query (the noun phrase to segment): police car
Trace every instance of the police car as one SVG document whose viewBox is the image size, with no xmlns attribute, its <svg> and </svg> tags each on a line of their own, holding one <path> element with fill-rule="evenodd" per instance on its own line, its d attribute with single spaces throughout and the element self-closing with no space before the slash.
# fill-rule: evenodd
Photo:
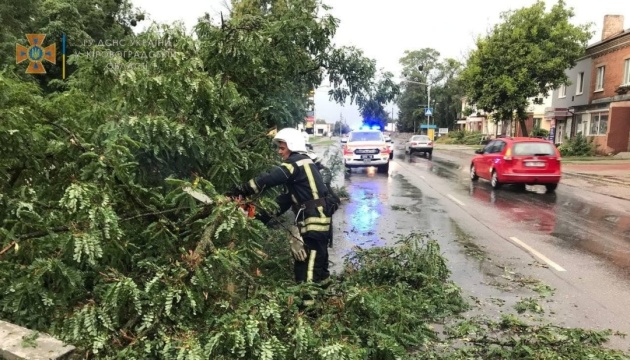
<svg viewBox="0 0 630 360">
<path fill-rule="evenodd" d="M 363 127 L 358 130 L 352 131 L 349 133 L 347 142 L 343 146 L 343 160 L 346 168 L 377 167 L 379 173 L 387 173 L 389 170 L 389 163 L 391 150 L 387 143 L 383 134 L 379 129 L 366 127 Z"/>
</svg>

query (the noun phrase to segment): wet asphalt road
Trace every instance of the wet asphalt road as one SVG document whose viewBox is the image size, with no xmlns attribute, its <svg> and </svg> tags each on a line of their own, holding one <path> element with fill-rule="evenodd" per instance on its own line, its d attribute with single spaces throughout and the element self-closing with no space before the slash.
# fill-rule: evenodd
<svg viewBox="0 0 630 360">
<path fill-rule="evenodd" d="M 539 301 L 545 310 L 544 319 L 563 326 L 603 329 L 609 328 L 630 334 L 630 316 L 627 310 L 630 304 L 630 213 L 598 205 L 605 198 L 586 195 L 573 188 L 558 188 L 555 194 L 545 194 L 543 187 L 528 187 L 525 191 L 507 186 L 495 192 L 484 179 L 474 184 L 469 180 L 466 160 L 435 153 L 432 159 L 405 156 L 400 149 L 391 165 L 389 174 L 381 174 L 365 169 L 353 169 L 348 176 L 336 178 L 338 185 L 344 185 L 350 194 L 350 200 L 343 205 L 334 216 L 334 247 L 331 251 L 332 271 L 342 270 L 343 256 L 357 246 L 362 248 L 392 245 L 401 237 L 413 232 L 424 233 L 439 241 L 452 273 L 453 279 L 477 305 L 476 312 L 496 317 L 504 313 L 514 313 L 512 306 L 522 299 L 539 295 L 533 289 L 541 283 L 556 289 L 553 296 Z M 630 349 L 630 340 L 614 339 L 612 346 Z"/>
</svg>

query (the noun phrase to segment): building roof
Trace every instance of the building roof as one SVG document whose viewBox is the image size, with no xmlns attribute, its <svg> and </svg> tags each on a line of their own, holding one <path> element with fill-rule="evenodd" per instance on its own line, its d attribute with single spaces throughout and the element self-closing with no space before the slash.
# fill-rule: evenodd
<svg viewBox="0 0 630 360">
<path fill-rule="evenodd" d="M 585 55 L 579 60 L 589 57 L 595 57 L 600 53 L 604 51 L 608 51 L 618 46 L 622 46 L 630 43 L 630 28 L 618 34 L 612 36 L 608 38 L 594 43 L 588 46 L 585 50 Z"/>
</svg>

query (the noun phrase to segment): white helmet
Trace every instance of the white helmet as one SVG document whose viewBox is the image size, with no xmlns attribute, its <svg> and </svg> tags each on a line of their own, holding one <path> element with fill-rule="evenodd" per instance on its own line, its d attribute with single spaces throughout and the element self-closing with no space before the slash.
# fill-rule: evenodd
<svg viewBox="0 0 630 360">
<path fill-rule="evenodd" d="M 279 142 L 284 142 L 287 144 L 287 148 L 292 152 L 307 153 L 305 141 L 304 137 L 301 132 L 296 129 L 292 128 L 285 128 L 281 130 L 274 136 L 273 141 L 277 146 Z"/>
</svg>

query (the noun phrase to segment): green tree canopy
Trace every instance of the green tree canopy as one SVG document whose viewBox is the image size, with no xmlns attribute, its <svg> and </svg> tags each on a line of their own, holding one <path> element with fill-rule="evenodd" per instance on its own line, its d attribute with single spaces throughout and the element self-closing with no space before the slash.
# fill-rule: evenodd
<svg viewBox="0 0 630 360">
<path fill-rule="evenodd" d="M 461 97 L 464 93 L 458 78 L 463 66 L 458 61 L 448 58 L 440 60 L 440 54 L 436 49 L 425 48 L 420 50 L 410 51 L 405 51 L 405 55 L 399 60 L 403 68 L 403 76 L 409 80 L 431 85 L 431 101 L 433 109 L 432 123 L 436 124 L 440 127 L 452 127 L 461 111 Z M 428 101 L 428 86 L 411 82 L 403 82 L 401 94 L 398 98 L 399 113 L 398 128 L 402 131 L 413 131 L 414 123 L 416 128 L 421 124 L 427 122 L 427 118 L 424 114 Z M 418 67 L 422 64 L 422 72 Z"/>
<path fill-rule="evenodd" d="M 565 74 L 566 69 L 575 66 L 577 60 L 583 53 L 590 37 L 589 25 L 572 25 L 569 20 L 574 16 L 573 8 L 567 8 L 565 2 L 561 0 L 546 13 L 544 1 L 538 1 L 534 5 L 517 10 L 506 12 L 501 15 L 503 22 L 494 26 L 490 34 L 477 40 L 477 48 L 471 53 L 461 78 L 470 101 L 488 113 L 497 112 L 497 120 L 510 120 L 517 116 L 526 137 L 527 131 L 524 121 L 526 117 L 525 109 L 528 105 L 528 98 L 539 96 L 547 96 L 548 92 L 569 81 Z"/>
<path fill-rule="evenodd" d="M 373 124 L 379 124 L 383 127 L 386 126 L 389 114 L 384 110 L 384 105 L 394 100 L 400 92 L 400 86 L 393 81 L 393 74 L 390 72 L 383 72 L 379 78 L 371 84 L 367 91 L 361 93 L 358 98 L 357 102 L 359 107 L 360 112 L 364 122 L 369 122 Z"/>
</svg>

